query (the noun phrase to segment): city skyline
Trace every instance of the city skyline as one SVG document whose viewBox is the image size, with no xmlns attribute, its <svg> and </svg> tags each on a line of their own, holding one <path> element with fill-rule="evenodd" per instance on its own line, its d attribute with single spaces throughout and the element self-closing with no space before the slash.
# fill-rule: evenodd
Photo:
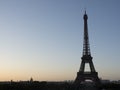
<svg viewBox="0 0 120 90">
<path fill-rule="evenodd" d="M 93 57 L 93 62 L 100 78 L 114 80 L 120 80 L 120 73 L 119 69 L 120 57 L 120 41 L 119 37 L 120 33 L 120 22 L 119 18 L 120 14 L 119 11 L 120 5 L 120 1 L 116 1 L 110 0 L 101 1 L 91 0 L 93 1 L 85 0 L 38 0 L 10 0 L 12 1 L 6 0 L 0 0 L 0 42 L 1 40 L 0 47 L 0 81 L 17 80 L 28 80 L 32 77 L 34 80 L 49 81 L 57 81 L 70 80 L 74 80 L 79 69 L 81 61 L 83 45 L 83 32 L 84 28 L 83 17 L 85 9 L 86 9 L 88 17 L 88 29 L 89 33 L 90 41 L 91 56 Z"/>
</svg>

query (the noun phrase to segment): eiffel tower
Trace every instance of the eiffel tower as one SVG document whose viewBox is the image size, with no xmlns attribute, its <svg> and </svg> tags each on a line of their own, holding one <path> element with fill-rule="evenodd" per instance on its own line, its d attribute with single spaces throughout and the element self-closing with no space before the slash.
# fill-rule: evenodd
<svg viewBox="0 0 120 90">
<path fill-rule="evenodd" d="M 91 55 L 89 41 L 88 30 L 87 21 L 88 17 L 86 13 L 86 10 L 85 13 L 83 17 L 84 21 L 84 37 L 83 50 L 83 54 L 81 58 L 82 59 L 80 69 L 78 73 L 77 71 L 77 76 L 74 82 L 74 84 L 78 84 L 77 85 L 81 84 L 81 82 L 84 82 L 86 80 L 91 80 L 95 83 L 98 84 L 96 83 L 100 83 L 100 79 L 98 78 L 98 74 L 95 69 L 92 61 L 92 56 Z M 89 64 L 90 70 L 91 71 L 85 71 L 85 64 Z"/>
</svg>

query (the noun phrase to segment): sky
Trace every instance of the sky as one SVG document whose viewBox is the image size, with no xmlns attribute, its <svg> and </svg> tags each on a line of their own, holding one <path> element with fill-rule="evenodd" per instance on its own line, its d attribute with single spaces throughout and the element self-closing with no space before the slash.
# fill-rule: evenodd
<svg viewBox="0 0 120 90">
<path fill-rule="evenodd" d="M 83 37 L 84 23 L 83 16 L 86 9 L 88 17 L 88 27 L 90 43 L 91 54 L 93 58 L 93 62 L 96 70 L 100 78 L 105 79 L 116 80 L 120 80 L 120 39 L 120 0 L 0 0 L 0 81 L 8 81 L 12 80 L 16 81 L 23 80 L 29 80 L 31 77 L 35 80 L 42 81 L 55 81 L 74 80 L 79 70 L 81 61 L 83 46 Z"/>
</svg>

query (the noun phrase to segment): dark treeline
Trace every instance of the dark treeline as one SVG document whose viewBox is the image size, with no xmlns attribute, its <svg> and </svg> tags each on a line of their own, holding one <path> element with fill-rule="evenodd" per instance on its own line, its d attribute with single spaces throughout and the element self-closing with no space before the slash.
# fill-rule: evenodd
<svg viewBox="0 0 120 90">
<path fill-rule="evenodd" d="M 33 82 L 16 82 L 4 83 L 0 83 L 0 90 L 120 90 L 120 84 L 108 83 L 110 84 L 102 84 L 99 86 L 91 86 L 84 85 L 82 84 L 78 86 L 80 87 L 77 87 L 71 83 L 65 82 L 60 82 L 62 83 L 58 82 L 60 83 L 56 82 L 57 83 L 53 82 L 51 83 L 43 82 L 39 82 L 35 81 Z"/>
<path fill-rule="evenodd" d="M 62 89 L 66 90 L 70 90 L 70 87 L 71 85 L 67 83 L 54 83 L 40 82 L 13 82 L 11 83 L 6 83 L 0 84 L 0 90 L 64 90 Z"/>
</svg>

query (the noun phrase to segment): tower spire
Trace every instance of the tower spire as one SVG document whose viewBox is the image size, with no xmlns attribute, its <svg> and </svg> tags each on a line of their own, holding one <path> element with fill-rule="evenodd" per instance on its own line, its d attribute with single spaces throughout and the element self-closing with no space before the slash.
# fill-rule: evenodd
<svg viewBox="0 0 120 90">
<path fill-rule="evenodd" d="M 83 55 L 91 55 L 90 50 L 89 42 L 88 29 L 87 21 L 88 17 L 86 13 L 86 9 L 85 12 L 85 13 L 83 17 L 84 21 L 84 38 L 83 42 L 84 40 L 83 45 Z"/>
</svg>

